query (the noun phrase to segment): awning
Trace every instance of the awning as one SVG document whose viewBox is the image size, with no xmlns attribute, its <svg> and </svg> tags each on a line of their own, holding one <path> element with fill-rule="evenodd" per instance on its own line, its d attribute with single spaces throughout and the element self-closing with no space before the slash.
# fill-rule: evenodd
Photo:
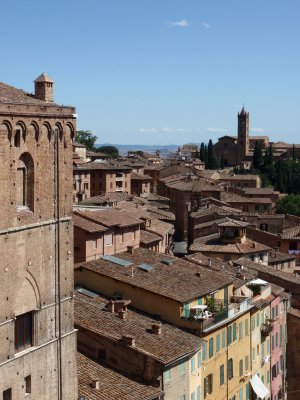
<svg viewBox="0 0 300 400">
<path fill-rule="evenodd" d="M 261 380 L 258 375 L 255 374 L 250 380 L 251 385 L 254 391 L 259 398 L 264 400 L 266 397 L 267 396 L 270 394 L 268 389 L 266 387 Z"/>
</svg>

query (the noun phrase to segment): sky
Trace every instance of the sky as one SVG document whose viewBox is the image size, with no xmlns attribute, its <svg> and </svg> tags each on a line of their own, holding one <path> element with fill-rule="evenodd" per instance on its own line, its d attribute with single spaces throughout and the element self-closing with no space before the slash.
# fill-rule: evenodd
<svg viewBox="0 0 300 400">
<path fill-rule="evenodd" d="M 268 135 L 272 141 L 282 140 L 292 143 L 300 143 L 300 0 L 58 0 L 1 0 L 0 46 L 1 50 L 0 81 L 33 93 L 33 80 L 44 71 L 55 80 L 55 103 L 76 106 L 78 116 L 77 128 L 92 131 L 98 138 L 97 143 L 162 145 L 206 142 L 227 134 L 237 135 L 237 114 L 244 104 L 250 115 L 251 135 Z"/>
</svg>

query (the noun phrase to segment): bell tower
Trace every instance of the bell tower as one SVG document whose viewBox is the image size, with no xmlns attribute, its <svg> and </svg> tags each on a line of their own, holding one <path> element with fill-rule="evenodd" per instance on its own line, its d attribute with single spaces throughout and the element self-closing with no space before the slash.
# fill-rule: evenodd
<svg viewBox="0 0 300 400">
<path fill-rule="evenodd" d="M 244 105 L 242 109 L 238 114 L 238 158 L 240 162 L 242 160 L 249 155 L 249 112 L 246 112 L 244 107 Z"/>
</svg>

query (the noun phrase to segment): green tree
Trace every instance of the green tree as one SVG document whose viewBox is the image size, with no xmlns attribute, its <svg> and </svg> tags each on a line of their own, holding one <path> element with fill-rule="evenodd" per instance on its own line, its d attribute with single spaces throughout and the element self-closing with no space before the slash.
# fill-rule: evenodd
<svg viewBox="0 0 300 400">
<path fill-rule="evenodd" d="M 221 160 L 221 166 L 220 164 L 221 169 L 224 169 L 225 164 L 224 166 L 225 163 L 224 162 L 224 157 L 222 153 Z"/>
<path fill-rule="evenodd" d="M 296 161 L 297 157 L 296 159 L 296 151 L 295 144 L 293 144 L 292 153 L 292 160 L 295 161 Z"/>
<path fill-rule="evenodd" d="M 210 138 L 208 145 L 208 169 L 210 169 L 214 170 L 219 168 L 219 166 L 215 153 L 212 140 Z"/>
<path fill-rule="evenodd" d="M 256 140 L 253 156 L 253 168 L 259 170 L 262 164 L 262 149 L 260 143 L 257 141 Z"/>
<path fill-rule="evenodd" d="M 90 130 L 80 130 L 76 132 L 75 141 L 82 144 L 86 145 L 87 149 L 92 151 L 96 150 L 94 146 L 97 139 L 97 136 L 94 136 Z"/>
<path fill-rule="evenodd" d="M 112 158 L 118 158 L 119 156 L 119 151 L 115 146 L 109 145 L 105 145 L 96 149 L 96 152 L 101 152 L 105 154 L 106 154 Z"/>
<path fill-rule="evenodd" d="M 208 169 L 208 149 L 206 144 L 204 147 L 204 156 L 205 168 Z"/>
<path fill-rule="evenodd" d="M 273 165 L 273 149 L 272 144 L 269 145 L 268 158 L 268 163 L 269 165 Z"/>
<path fill-rule="evenodd" d="M 300 216 L 300 195 L 296 195 L 292 194 L 284 197 L 280 199 L 276 202 L 276 212 L 282 214 L 290 214 L 298 216 Z"/>
<path fill-rule="evenodd" d="M 205 162 L 205 146 L 203 142 L 202 142 L 200 146 L 200 160 L 203 162 Z"/>
</svg>

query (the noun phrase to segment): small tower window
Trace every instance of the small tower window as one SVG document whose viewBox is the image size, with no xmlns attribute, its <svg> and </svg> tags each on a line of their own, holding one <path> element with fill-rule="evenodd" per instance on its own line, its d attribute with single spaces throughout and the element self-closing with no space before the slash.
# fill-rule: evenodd
<svg viewBox="0 0 300 400">
<path fill-rule="evenodd" d="M 32 157 L 29 153 L 23 153 L 18 161 L 16 181 L 16 186 L 17 190 L 16 197 L 17 207 L 26 207 L 33 211 L 34 199 L 34 169 Z"/>
<path fill-rule="evenodd" d="M 21 139 L 21 130 L 19 129 L 17 129 L 14 137 L 14 147 L 20 147 Z"/>
</svg>

